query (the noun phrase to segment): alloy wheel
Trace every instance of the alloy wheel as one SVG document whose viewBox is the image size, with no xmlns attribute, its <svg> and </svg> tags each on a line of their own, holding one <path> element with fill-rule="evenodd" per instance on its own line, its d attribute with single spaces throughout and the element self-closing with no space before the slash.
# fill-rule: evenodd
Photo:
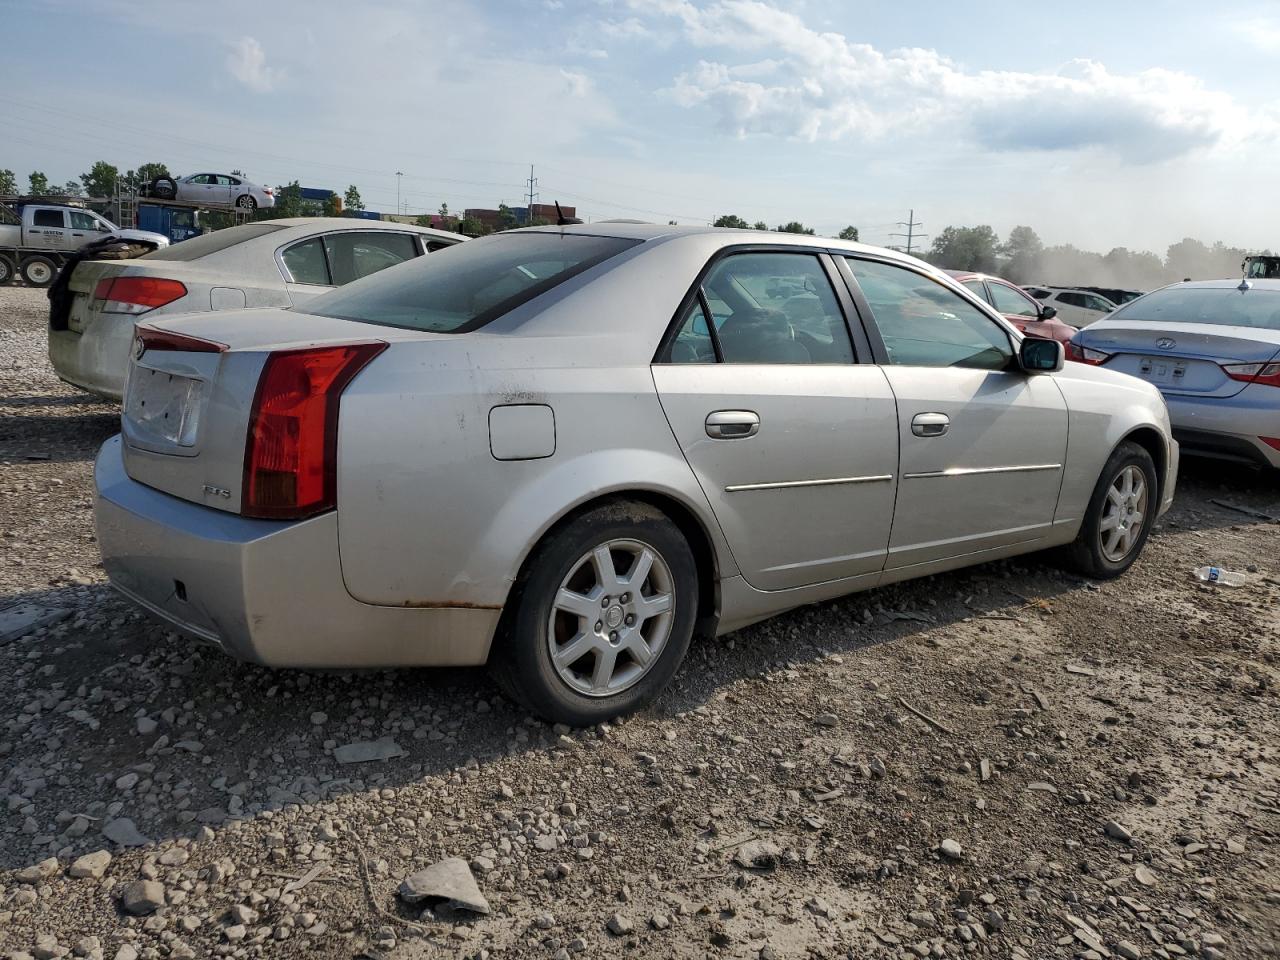
<svg viewBox="0 0 1280 960">
<path fill-rule="evenodd" d="M 635 685 L 658 661 L 671 634 L 674 617 L 674 578 L 665 560 L 652 546 L 635 539 L 614 539 L 598 545 L 575 561 L 554 597 L 547 633 L 549 651 L 556 673 L 574 692 L 593 697 L 613 696 Z"/>
<path fill-rule="evenodd" d="M 1148 504 L 1148 486 L 1143 472 L 1138 466 L 1131 464 L 1124 467 L 1117 475 L 1108 489 L 1102 515 L 1099 524 L 1100 545 L 1104 556 L 1113 563 L 1123 561 L 1134 547 L 1142 530 Z"/>
</svg>

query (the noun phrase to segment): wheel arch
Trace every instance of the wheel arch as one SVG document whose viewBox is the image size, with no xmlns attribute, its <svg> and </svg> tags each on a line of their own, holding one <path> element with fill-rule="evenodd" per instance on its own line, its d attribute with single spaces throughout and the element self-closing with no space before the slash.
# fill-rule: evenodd
<svg viewBox="0 0 1280 960">
<path fill-rule="evenodd" d="M 698 611 L 694 636 L 714 636 L 720 612 L 720 564 L 713 535 L 706 522 L 690 504 L 670 491 L 643 487 L 624 487 L 596 494 L 566 507 L 534 538 L 522 556 L 506 600 L 498 627 L 499 636 L 505 631 L 515 608 L 514 600 L 520 586 L 527 577 L 530 566 L 539 546 L 558 531 L 578 517 L 602 506 L 627 501 L 643 503 L 660 511 L 677 526 L 692 550 L 698 575 Z M 499 645 L 495 643 L 490 646 L 490 656 Z"/>
<path fill-rule="evenodd" d="M 1147 451 L 1152 458 L 1156 471 L 1157 494 L 1155 501 L 1157 507 L 1162 502 L 1169 454 L 1164 438 L 1158 430 L 1151 426 L 1139 426 L 1131 430 L 1122 437 L 1120 443 L 1133 442 Z"/>
</svg>

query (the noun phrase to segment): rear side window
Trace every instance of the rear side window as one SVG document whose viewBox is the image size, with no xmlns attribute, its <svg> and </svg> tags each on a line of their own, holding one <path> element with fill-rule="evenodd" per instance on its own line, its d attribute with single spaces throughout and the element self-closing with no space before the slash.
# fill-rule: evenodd
<svg viewBox="0 0 1280 960">
<path fill-rule="evenodd" d="M 637 244 L 638 240 L 577 234 L 532 232 L 501 235 L 457 244 L 453 248 L 415 259 L 411 265 L 390 273 L 367 278 L 314 300 L 306 307 L 308 313 L 413 330 L 450 333 L 471 331 L 592 267 Z"/>
<path fill-rule="evenodd" d="M 326 285 L 330 284 L 330 275 L 321 238 L 317 237 L 306 241 L 294 244 L 283 251 L 282 258 L 292 281 L 296 283 Z"/>
<path fill-rule="evenodd" d="M 757 364 L 853 364 L 853 349 L 837 299 L 820 261 L 811 254 L 751 252 L 725 256 L 710 269 L 694 302 L 680 324 L 670 347 L 669 363 L 715 362 Z"/>
<path fill-rule="evenodd" d="M 981 299 L 990 303 L 990 298 L 986 291 L 984 282 L 980 280 L 964 281 L 963 285 Z"/>
<path fill-rule="evenodd" d="M 144 255 L 143 259 L 171 261 L 192 261 L 224 250 L 241 243 L 287 228 L 281 225 L 263 222 L 246 224 L 215 231 Z"/>
<path fill-rule="evenodd" d="M 33 216 L 33 226 L 40 227 L 46 227 L 61 228 L 65 226 L 65 212 L 58 210 L 35 210 Z"/>
<path fill-rule="evenodd" d="M 323 238 L 333 285 L 343 285 L 418 256 L 418 248 L 410 234 L 376 231 L 354 232 L 331 234 Z"/>
</svg>

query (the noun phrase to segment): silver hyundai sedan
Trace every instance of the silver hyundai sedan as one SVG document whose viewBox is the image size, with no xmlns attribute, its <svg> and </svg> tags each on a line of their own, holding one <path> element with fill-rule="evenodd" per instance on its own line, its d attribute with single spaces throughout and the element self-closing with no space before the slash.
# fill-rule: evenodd
<svg viewBox="0 0 1280 960">
<path fill-rule="evenodd" d="M 1179 454 L 1159 391 L 1138 379 L 1075 363 L 1064 369 L 1061 343 L 1023 337 L 988 306 L 933 267 L 890 251 L 820 238 L 706 228 L 597 224 L 520 230 L 465 243 L 354 283 L 297 309 L 261 309 L 160 319 L 139 325 L 119 436 L 104 444 L 96 464 L 98 534 L 107 572 L 117 588 L 174 626 L 235 656 L 275 666 L 346 667 L 488 664 L 510 695 L 543 717 L 582 726 L 634 709 L 652 699 L 675 674 L 694 634 L 724 633 L 805 603 L 1051 546 L 1090 577 L 1116 577 L 1132 564 L 1173 493 Z"/>
<path fill-rule="evenodd" d="M 1155 384 L 1165 396 L 1175 436 L 1188 453 L 1280 470 L 1280 279 L 1202 281 L 1173 284 L 1125 304 L 1113 314 L 1075 335 L 1069 348 L 1073 359 L 1137 376 Z"/>
</svg>

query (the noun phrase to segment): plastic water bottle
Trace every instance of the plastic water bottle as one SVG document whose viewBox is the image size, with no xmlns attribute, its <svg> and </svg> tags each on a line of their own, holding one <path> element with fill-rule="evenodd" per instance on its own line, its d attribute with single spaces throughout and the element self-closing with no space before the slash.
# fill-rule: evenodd
<svg viewBox="0 0 1280 960">
<path fill-rule="evenodd" d="M 1238 587 L 1246 585 L 1249 579 L 1243 574 L 1227 570 L 1214 566 L 1203 566 L 1194 571 L 1200 581 L 1204 582 L 1233 587 Z"/>
</svg>

